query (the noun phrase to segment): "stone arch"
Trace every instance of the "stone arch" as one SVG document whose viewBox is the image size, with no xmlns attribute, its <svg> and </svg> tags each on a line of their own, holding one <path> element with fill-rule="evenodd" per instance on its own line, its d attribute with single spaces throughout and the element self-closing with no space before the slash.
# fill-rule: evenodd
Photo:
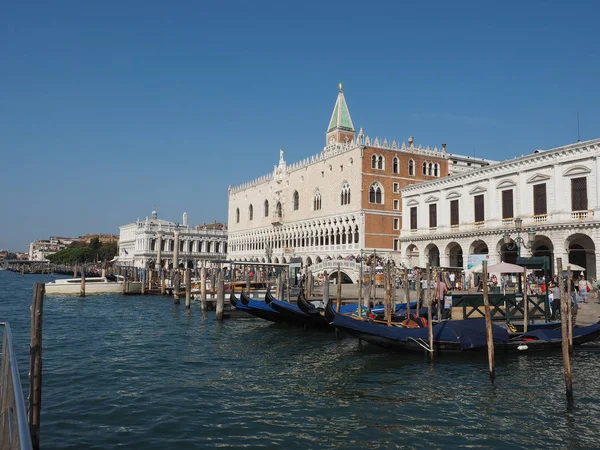
<svg viewBox="0 0 600 450">
<path fill-rule="evenodd" d="M 425 247 L 424 254 L 426 258 L 426 262 L 430 265 L 434 267 L 440 267 L 440 252 L 438 247 L 435 243 L 430 243 Z"/>
<path fill-rule="evenodd" d="M 565 246 L 568 253 L 568 263 L 575 264 L 585 268 L 584 275 L 588 280 L 596 276 L 596 261 L 595 254 L 596 252 L 594 240 L 589 236 L 581 233 L 577 233 L 569 236 L 566 240 L 566 244 Z M 563 262 L 563 267 L 567 266 Z"/>
<path fill-rule="evenodd" d="M 516 264 L 517 257 L 518 253 L 518 247 L 512 238 L 509 244 L 504 243 L 504 239 L 503 238 L 498 241 L 496 245 L 496 249 L 500 262 L 505 262 L 511 264 Z"/>
<path fill-rule="evenodd" d="M 322 262 L 322 258 L 319 256 L 318 255 L 315 259 L 315 263 L 318 264 Z"/>
<path fill-rule="evenodd" d="M 283 264 L 287 264 L 287 261 L 285 257 L 282 257 L 281 259 L 281 263 Z"/>
<path fill-rule="evenodd" d="M 275 264 L 279 264 L 279 260 L 276 256 L 273 261 Z"/>
<path fill-rule="evenodd" d="M 347 273 L 345 269 L 341 268 L 339 270 L 340 274 L 341 272 L 342 284 L 354 283 L 353 282 L 351 276 Z M 328 274 L 328 279 L 336 281 L 338 277 L 338 269 L 336 268 L 329 273 Z"/>
<path fill-rule="evenodd" d="M 464 267 L 463 252 L 462 246 L 458 242 L 453 241 L 448 244 L 445 251 L 448 258 L 448 265 L 451 267 Z"/>
<path fill-rule="evenodd" d="M 484 241 L 479 239 L 472 242 L 469 248 L 469 254 L 489 254 L 489 249 L 487 243 Z"/>
<path fill-rule="evenodd" d="M 305 262 L 305 263 L 307 266 L 311 266 L 313 264 L 312 261 L 311 257 L 309 256 L 307 256 Z"/>
<path fill-rule="evenodd" d="M 419 264 L 419 251 L 418 247 L 414 244 L 410 244 L 406 249 L 406 256 L 407 266 L 410 267 L 417 267 Z"/>
<path fill-rule="evenodd" d="M 542 235 L 536 235 L 536 238 L 532 247 L 531 252 L 532 256 L 537 257 L 542 257 L 544 256 L 549 258 L 550 269 L 550 273 L 554 275 L 554 246 L 550 238 L 546 236 Z"/>
</svg>

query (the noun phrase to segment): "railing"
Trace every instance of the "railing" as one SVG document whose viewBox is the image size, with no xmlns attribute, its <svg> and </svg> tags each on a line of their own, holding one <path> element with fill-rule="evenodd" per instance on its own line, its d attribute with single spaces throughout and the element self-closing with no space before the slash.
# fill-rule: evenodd
<svg viewBox="0 0 600 450">
<path fill-rule="evenodd" d="M 533 222 L 535 223 L 546 222 L 547 218 L 547 214 L 541 214 L 537 215 L 534 215 L 533 218 Z"/>
<path fill-rule="evenodd" d="M 503 218 L 502 221 L 502 226 L 513 226 L 514 224 L 514 218 Z"/>
<path fill-rule="evenodd" d="M 594 216 L 594 214 L 593 210 L 589 211 L 575 211 L 571 212 L 571 218 L 574 219 L 582 220 Z"/>
<path fill-rule="evenodd" d="M 480 229 L 484 227 L 485 223 L 484 221 L 479 221 L 481 222 L 474 222 L 473 224 L 473 228 L 476 229 Z"/>
<path fill-rule="evenodd" d="M 30 433 L 28 425 L 24 399 L 18 370 L 11 329 L 8 322 L 0 323 L 4 328 L 4 333 L 2 349 L 2 356 L 0 390 L 0 449 L 30 450 L 32 446 Z"/>
</svg>

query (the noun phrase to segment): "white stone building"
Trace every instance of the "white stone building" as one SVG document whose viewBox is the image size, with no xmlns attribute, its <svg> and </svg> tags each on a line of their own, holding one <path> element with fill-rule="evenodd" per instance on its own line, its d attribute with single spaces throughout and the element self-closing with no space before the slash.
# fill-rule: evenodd
<svg viewBox="0 0 600 450">
<path fill-rule="evenodd" d="M 278 163 L 271 173 L 255 180 L 229 189 L 228 227 L 229 231 L 229 258 L 237 260 L 284 263 L 297 256 L 314 272 L 330 271 L 341 264 L 343 272 L 353 280 L 357 279 L 356 261 L 362 254 L 375 252 L 384 257 L 400 258 L 398 236 L 402 221 L 400 188 L 406 185 L 448 176 L 450 160 L 445 143 L 439 148 L 417 146 L 411 136 L 408 140 L 409 144 L 365 136 L 362 129 L 356 135 L 341 85 L 326 134 L 326 146 L 318 154 L 289 165 L 280 150 Z M 490 161 L 452 155 L 457 162 L 455 170 L 468 169 L 489 165 Z"/>
<path fill-rule="evenodd" d="M 488 254 L 490 263 L 516 260 L 518 246 L 515 246 L 516 224 L 522 223 L 521 237 L 527 242 L 533 238 L 531 248 L 520 247 L 521 256 L 550 256 L 553 272 L 557 257 L 562 258 L 564 267 L 569 262 L 586 268 L 587 279 L 596 276 L 600 261 L 600 185 L 597 180 L 600 169 L 600 139 L 569 145 L 520 157 L 466 173 L 401 188 L 403 209 L 405 217 L 400 235 L 402 262 L 408 266 L 424 266 L 429 263 L 435 266 L 467 268 L 467 263 L 470 255 Z"/>
<path fill-rule="evenodd" d="M 218 223 L 193 226 L 188 226 L 187 219 L 187 213 L 183 213 L 183 225 L 157 218 L 157 212 L 153 210 L 151 218 L 147 217 L 145 221 L 137 221 L 120 227 L 118 258 L 118 264 L 122 266 L 131 266 L 154 269 L 160 267 L 169 268 L 173 267 L 174 252 L 177 253 L 178 265 L 183 268 L 197 268 L 204 261 L 224 259 L 227 253 L 227 230 L 225 225 Z M 174 251 L 177 244 L 178 250 Z"/>
<path fill-rule="evenodd" d="M 32 261 L 43 261 L 47 260 L 47 256 L 51 255 L 67 247 L 73 240 L 71 239 L 67 240 L 67 242 L 62 241 L 58 238 L 52 237 L 47 240 L 38 240 L 34 241 L 29 244 L 29 254 L 28 258 Z"/>
</svg>

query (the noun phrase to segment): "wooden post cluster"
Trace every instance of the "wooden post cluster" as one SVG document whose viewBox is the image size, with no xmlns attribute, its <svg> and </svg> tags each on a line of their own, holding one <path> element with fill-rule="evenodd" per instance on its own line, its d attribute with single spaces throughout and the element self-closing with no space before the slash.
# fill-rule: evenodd
<svg viewBox="0 0 600 450">
<path fill-rule="evenodd" d="M 172 282 L 173 287 L 173 290 L 174 304 L 180 304 L 179 290 L 180 288 L 180 272 L 178 268 L 174 269 L 173 284 Z"/>
<path fill-rule="evenodd" d="M 491 315 L 491 311 L 489 302 L 488 283 L 488 269 L 487 262 L 485 259 L 482 264 L 483 270 L 483 293 L 484 307 L 486 326 L 486 332 L 488 352 L 489 373 L 490 379 L 493 382 L 495 378 L 495 361 L 493 337 Z"/>
<path fill-rule="evenodd" d="M 561 294 L 561 323 L 562 345 L 563 361 L 567 403 L 571 407 L 574 401 L 572 381 L 571 363 L 569 347 L 569 329 L 568 324 L 569 320 L 567 303 L 571 303 L 570 288 L 570 280 L 568 277 L 567 280 L 568 285 L 566 294 L 562 272 L 562 258 L 557 258 L 557 269 L 559 276 L 559 287 Z"/>
<path fill-rule="evenodd" d="M 30 349 L 29 390 L 29 398 L 28 421 L 33 449 L 38 450 L 40 446 L 40 421 L 42 386 L 42 335 L 43 313 L 43 304 L 45 289 L 45 284 L 37 282 L 34 287 L 33 302 L 31 308 L 31 326 Z"/>
</svg>

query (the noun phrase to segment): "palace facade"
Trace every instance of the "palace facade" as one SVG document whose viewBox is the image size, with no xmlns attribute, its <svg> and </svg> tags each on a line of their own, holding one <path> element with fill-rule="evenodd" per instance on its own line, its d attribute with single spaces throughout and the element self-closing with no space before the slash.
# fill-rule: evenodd
<svg viewBox="0 0 600 450">
<path fill-rule="evenodd" d="M 325 260 L 356 260 L 363 252 L 375 250 L 383 256 L 400 256 L 399 234 L 402 226 L 402 209 L 401 188 L 415 183 L 440 179 L 456 172 L 489 165 L 491 161 L 449 154 L 444 143 L 440 149 L 416 145 L 411 136 L 407 143 L 369 138 L 362 130 L 356 135 L 341 84 L 326 135 L 326 145 L 321 152 L 300 162 L 288 164 L 281 150 L 278 163 L 271 173 L 253 181 L 229 189 L 228 227 L 229 231 L 229 258 L 237 260 L 284 263 L 295 257 L 300 257 L 305 265 L 318 264 Z"/>
<path fill-rule="evenodd" d="M 588 279 L 596 276 L 600 261 L 600 188 L 598 181 L 600 169 L 600 139 L 584 142 L 580 142 L 549 150 L 541 151 L 469 172 L 401 188 L 403 207 L 407 218 L 403 223 L 400 239 L 402 250 L 402 262 L 410 267 L 417 266 L 423 267 L 428 263 L 434 266 L 468 268 L 469 260 L 479 259 L 475 255 L 487 255 L 491 264 L 502 261 L 515 262 L 520 247 L 520 256 L 549 256 L 553 272 L 556 265 L 556 258 L 562 258 L 564 268 L 570 263 L 582 266 Z M 523 238 L 522 246 L 517 245 L 517 236 Z"/>
<path fill-rule="evenodd" d="M 137 221 L 120 227 L 119 242 L 118 264 L 122 266 L 132 266 L 140 268 L 174 268 L 174 258 L 176 254 L 179 268 L 198 268 L 203 261 L 224 259 L 227 253 L 227 230 L 224 224 L 217 223 L 192 226 L 188 226 L 187 213 L 183 214 L 183 225 L 158 218 L 157 212 L 153 210 L 151 218 L 146 217 L 145 221 Z"/>
</svg>

